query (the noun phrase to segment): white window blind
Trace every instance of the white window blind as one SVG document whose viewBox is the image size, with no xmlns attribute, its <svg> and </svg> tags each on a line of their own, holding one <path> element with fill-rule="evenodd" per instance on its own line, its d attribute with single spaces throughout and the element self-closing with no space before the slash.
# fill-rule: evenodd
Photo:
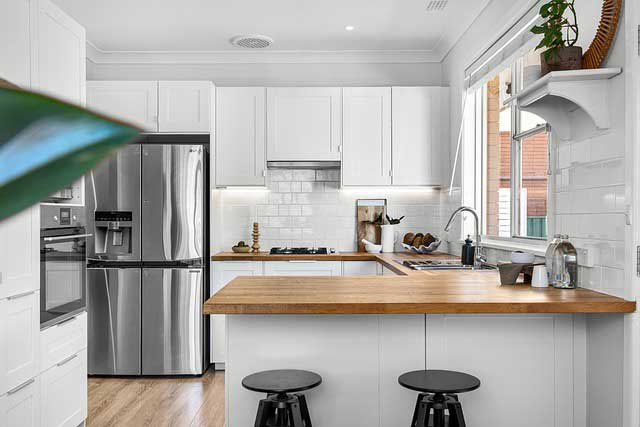
<svg viewBox="0 0 640 427">
<path fill-rule="evenodd" d="M 539 0 L 533 3 L 528 10 L 496 40 L 491 44 L 489 48 L 476 59 L 472 63 L 465 71 L 465 88 L 471 88 L 483 83 L 491 77 L 491 73 L 503 66 L 511 62 L 518 56 L 534 47 L 538 42 L 540 35 L 535 35 L 529 31 L 532 26 L 541 22 L 542 20 L 538 13 L 543 1 Z"/>
</svg>

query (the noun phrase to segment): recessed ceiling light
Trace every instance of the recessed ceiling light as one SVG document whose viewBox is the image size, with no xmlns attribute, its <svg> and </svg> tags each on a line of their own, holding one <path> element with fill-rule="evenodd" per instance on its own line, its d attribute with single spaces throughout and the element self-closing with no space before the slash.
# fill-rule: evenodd
<svg viewBox="0 0 640 427">
<path fill-rule="evenodd" d="M 273 43 L 273 39 L 267 36 L 261 35 L 254 34 L 250 35 L 241 35 L 233 37 L 230 41 L 231 44 L 237 47 L 247 48 L 252 49 L 259 49 L 269 47 Z"/>
<path fill-rule="evenodd" d="M 347 25 L 346 27 L 345 25 L 345 30 L 348 31 L 352 31 L 356 28 L 352 25 Z"/>
</svg>

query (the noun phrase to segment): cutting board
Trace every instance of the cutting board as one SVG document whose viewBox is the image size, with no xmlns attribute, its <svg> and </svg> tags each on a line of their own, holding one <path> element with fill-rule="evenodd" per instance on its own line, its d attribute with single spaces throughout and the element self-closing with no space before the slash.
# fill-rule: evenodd
<svg viewBox="0 0 640 427">
<path fill-rule="evenodd" d="M 381 213 L 383 218 L 386 216 L 386 199 L 359 199 L 356 201 L 357 213 L 357 238 L 358 252 L 366 252 L 365 247 L 360 240 L 365 239 L 376 244 L 380 244 L 381 238 L 381 230 L 379 225 L 369 223 L 370 221 L 374 221 Z"/>
</svg>

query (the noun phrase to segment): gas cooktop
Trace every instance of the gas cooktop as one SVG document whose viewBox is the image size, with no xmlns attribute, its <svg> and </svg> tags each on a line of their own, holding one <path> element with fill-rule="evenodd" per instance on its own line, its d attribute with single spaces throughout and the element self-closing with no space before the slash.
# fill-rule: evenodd
<svg viewBox="0 0 640 427">
<path fill-rule="evenodd" d="M 314 255 L 319 254 L 321 255 L 328 254 L 328 251 L 326 247 L 312 248 L 307 248 L 305 247 L 301 248 L 297 248 L 279 247 L 277 248 L 271 248 L 270 254 L 275 255 Z"/>
</svg>

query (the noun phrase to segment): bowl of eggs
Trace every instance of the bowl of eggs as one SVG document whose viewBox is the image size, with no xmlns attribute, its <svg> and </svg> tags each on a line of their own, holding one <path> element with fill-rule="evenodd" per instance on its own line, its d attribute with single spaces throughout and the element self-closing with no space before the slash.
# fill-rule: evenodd
<svg viewBox="0 0 640 427">
<path fill-rule="evenodd" d="M 426 254 L 431 253 L 437 250 L 441 243 L 440 239 L 430 233 L 423 234 L 423 233 L 408 233 L 404 235 L 402 246 L 407 250 L 412 252 Z"/>
</svg>

